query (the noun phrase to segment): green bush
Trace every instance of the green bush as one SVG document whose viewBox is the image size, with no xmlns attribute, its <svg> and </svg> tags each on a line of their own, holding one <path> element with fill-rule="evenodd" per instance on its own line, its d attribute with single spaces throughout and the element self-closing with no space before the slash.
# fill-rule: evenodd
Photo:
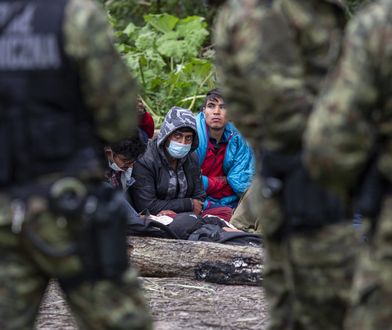
<svg viewBox="0 0 392 330">
<path fill-rule="evenodd" d="M 204 19 L 198 16 L 192 16 L 181 19 L 168 14 L 151 15 L 144 15 L 145 25 L 140 27 L 130 22 L 124 30 L 117 32 L 119 42 L 117 46 L 131 70 L 138 79 L 143 90 L 143 99 L 149 110 L 153 115 L 158 126 L 169 109 L 175 105 L 194 110 L 209 89 L 213 88 L 215 81 L 215 73 L 212 61 L 212 53 L 203 49 L 203 45 L 209 34 L 207 25 Z"/>
<path fill-rule="evenodd" d="M 117 29 L 120 30 L 124 29 L 130 21 L 139 26 L 144 24 L 143 16 L 147 14 L 153 14 L 168 13 L 181 18 L 197 15 L 198 16 L 209 17 L 209 11 L 204 1 L 185 0 L 181 1 L 173 0 L 164 0 L 166 1 L 154 0 L 97 0 L 101 3 L 103 3 L 106 10 L 111 16 L 116 18 Z"/>
</svg>

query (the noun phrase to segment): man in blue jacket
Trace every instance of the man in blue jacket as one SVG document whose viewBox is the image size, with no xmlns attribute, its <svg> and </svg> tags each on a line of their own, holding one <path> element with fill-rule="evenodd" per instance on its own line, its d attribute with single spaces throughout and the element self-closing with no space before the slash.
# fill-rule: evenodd
<svg viewBox="0 0 392 330">
<path fill-rule="evenodd" d="M 204 204 L 204 209 L 226 206 L 233 208 L 237 206 L 240 196 L 249 188 L 254 172 L 254 156 L 252 150 L 248 144 L 231 122 L 229 122 L 225 103 L 221 93 L 217 88 L 207 93 L 202 110 L 197 116 L 197 129 L 199 141 L 199 145 L 196 151 L 198 155 L 202 173 L 203 186 L 207 194 L 207 198 Z"/>
</svg>

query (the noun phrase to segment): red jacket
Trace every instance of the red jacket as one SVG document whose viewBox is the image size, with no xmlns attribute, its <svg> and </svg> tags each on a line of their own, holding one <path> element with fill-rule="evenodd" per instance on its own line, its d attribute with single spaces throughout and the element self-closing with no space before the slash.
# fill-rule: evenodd
<svg viewBox="0 0 392 330">
<path fill-rule="evenodd" d="M 139 128 L 143 130 L 151 140 L 154 134 L 155 125 L 152 117 L 151 114 L 146 111 L 143 115 L 140 116 L 139 121 Z"/>
<path fill-rule="evenodd" d="M 226 174 L 224 173 L 223 166 L 224 159 L 227 146 L 228 142 L 221 143 L 219 149 L 216 151 L 213 144 L 209 140 L 206 156 L 202 165 L 201 168 L 202 175 L 208 177 L 208 188 L 206 194 L 214 198 L 219 199 L 223 197 L 229 196 L 235 194 L 231 187 L 227 182 L 226 178 Z"/>
</svg>

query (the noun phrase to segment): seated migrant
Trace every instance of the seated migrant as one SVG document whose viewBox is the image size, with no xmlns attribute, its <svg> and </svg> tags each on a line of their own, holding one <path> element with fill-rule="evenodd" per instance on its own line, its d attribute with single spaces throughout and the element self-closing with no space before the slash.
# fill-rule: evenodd
<svg viewBox="0 0 392 330">
<path fill-rule="evenodd" d="M 207 195 L 204 205 L 206 209 L 223 206 L 227 206 L 232 208 L 236 207 L 241 196 L 250 187 L 254 172 L 254 156 L 251 148 L 232 123 L 229 121 L 225 102 L 220 91 L 217 88 L 207 93 L 202 110 L 196 117 L 199 143 L 197 151 L 201 168 L 203 185 Z"/>
<path fill-rule="evenodd" d="M 136 181 L 132 188 L 131 195 L 135 206 L 138 212 L 148 210 L 152 215 L 163 214 L 173 214 L 184 212 L 192 212 L 200 215 L 205 197 L 205 193 L 202 187 L 200 169 L 197 160 L 197 156 L 193 152 L 197 147 L 199 142 L 196 130 L 196 121 L 191 111 L 183 108 L 173 107 L 167 114 L 157 137 L 149 142 L 146 152 L 134 165 L 133 175 Z"/>
</svg>

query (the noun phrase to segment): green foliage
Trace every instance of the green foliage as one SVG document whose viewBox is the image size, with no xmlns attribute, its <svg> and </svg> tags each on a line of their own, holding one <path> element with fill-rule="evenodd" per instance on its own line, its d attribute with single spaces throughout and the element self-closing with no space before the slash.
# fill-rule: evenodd
<svg viewBox="0 0 392 330">
<path fill-rule="evenodd" d="M 189 16 L 196 15 L 205 17 L 209 17 L 209 11 L 204 1 L 185 0 L 181 1 L 173 0 L 166 0 L 164 1 L 156 0 L 97 0 L 102 3 L 103 3 L 106 10 L 111 16 L 116 18 L 116 24 L 115 29 L 122 30 L 127 26 L 130 21 L 139 26 L 144 24 L 143 15 L 150 14 L 169 13 L 178 17 L 183 18 Z"/>
<path fill-rule="evenodd" d="M 211 58 L 202 54 L 203 45 L 209 34 L 205 20 L 198 16 L 192 16 L 181 19 L 171 15 L 165 14 L 151 15 L 144 15 L 145 25 L 140 27 L 130 22 L 123 31 L 118 32 L 118 49 L 134 74 L 139 80 L 144 92 L 143 99 L 158 125 L 162 122 L 163 117 L 171 107 L 175 105 L 194 110 L 200 98 L 204 98 L 205 92 L 214 87 L 214 80 L 215 76 Z"/>
</svg>

